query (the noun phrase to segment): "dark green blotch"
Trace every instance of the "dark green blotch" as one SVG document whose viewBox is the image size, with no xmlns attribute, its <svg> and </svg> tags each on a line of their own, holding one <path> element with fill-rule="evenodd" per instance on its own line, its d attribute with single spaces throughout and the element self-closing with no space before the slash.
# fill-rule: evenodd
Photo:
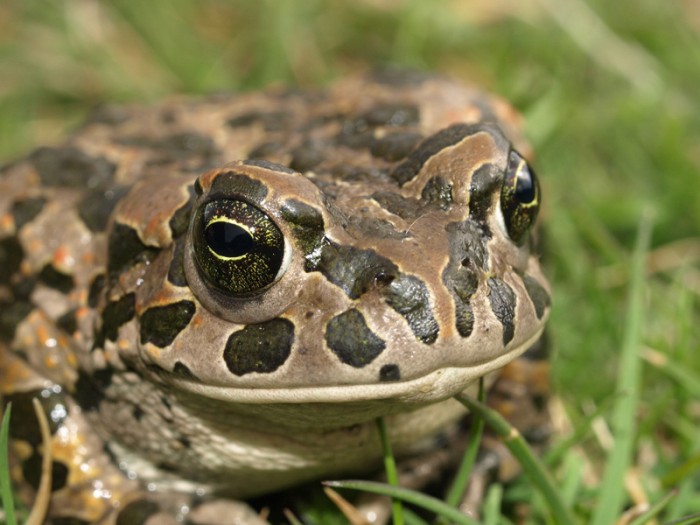
<svg viewBox="0 0 700 525">
<path fill-rule="evenodd" d="M 12 402 L 12 418 L 8 433 L 14 439 L 26 441 L 33 447 L 40 445 L 42 440 L 38 422 L 34 411 L 32 399 L 36 398 L 39 402 L 49 424 L 49 432 L 53 435 L 65 420 L 68 410 L 65 395 L 59 390 L 46 389 L 26 392 L 19 392 L 3 395 L 3 407 Z"/>
<path fill-rule="evenodd" d="M 407 198 L 397 193 L 384 191 L 374 193 L 371 197 L 383 208 L 391 213 L 400 217 L 407 221 L 412 221 L 419 217 L 422 211 L 421 203 L 414 199 Z"/>
<path fill-rule="evenodd" d="M 289 357 L 294 340 L 294 325 L 286 319 L 278 318 L 263 323 L 250 325 L 230 335 L 225 347 L 223 357 L 228 368 L 234 375 L 241 376 L 250 373 L 271 373 L 278 369 Z"/>
<path fill-rule="evenodd" d="M 384 289 L 387 304 L 406 319 L 415 336 L 424 343 L 431 344 L 435 342 L 438 336 L 439 330 L 438 324 L 433 316 L 430 301 L 430 295 L 425 284 L 418 278 L 401 274 L 390 282 L 389 286 Z"/>
<path fill-rule="evenodd" d="M 395 364 L 388 364 L 382 366 L 379 373 L 379 380 L 383 382 L 393 381 L 397 381 L 401 379 L 399 366 Z"/>
<path fill-rule="evenodd" d="M 447 210 L 453 202 L 452 189 L 452 184 L 447 183 L 441 176 L 431 177 L 422 190 L 422 199 L 429 203 L 436 204 L 441 210 Z"/>
<path fill-rule="evenodd" d="M 187 158 L 193 156 L 211 157 L 216 155 L 218 151 L 212 138 L 209 136 L 193 132 L 181 132 L 169 136 L 163 139 L 159 146 L 167 152 L 169 158 Z"/>
<path fill-rule="evenodd" d="M 7 301 L 3 299 L 0 303 L 0 340 L 9 342 L 13 339 L 17 325 L 35 308 L 29 301 L 21 300 Z"/>
<path fill-rule="evenodd" d="M 305 271 L 309 272 L 313 271 L 317 268 L 321 258 L 321 249 L 326 242 L 324 233 L 325 227 L 321 212 L 311 206 L 299 201 L 293 199 L 289 199 L 284 202 L 281 212 L 283 219 L 288 222 L 293 233 L 297 247 L 304 253 L 305 263 Z"/>
<path fill-rule="evenodd" d="M 406 157 L 422 139 L 421 133 L 407 132 L 404 133 L 396 133 L 388 134 L 380 138 L 375 138 L 370 145 L 370 151 L 373 156 L 392 162 L 397 161 Z"/>
<path fill-rule="evenodd" d="M 46 203 L 46 199 L 42 197 L 37 197 L 35 198 L 30 198 L 18 201 L 13 204 L 11 212 L 14 219 L 15 227 L 17 230 L 37 216 L 41 211 Z"/>
<path fill-rule="evenodd" d="M 469 337 L 473 331 L 474 321 L 473 309 L 471 305 L 471 298 L 478 288 L 478 278 L 472 262 L 467 258 L 461 263 L 452 262 L 443 275 L 443 280 L 446 286 L 453 296 L 455 302 L 456 314 L 456 325 L 458 332 L 462 337 Z"/>
<path fill-rule="evenodd" d="M 406 230 L 399 230 L 388 220 L 364 214 L 360 216 L 353 216 L 349 217 L 350 223 L 355 226 L 368 237 L 374 237 L 384 239 L 389 239 L 402 240 L 412 237 L 411 233 Z"/>
<path fill-rule="evenodd" d="M 551 306 L 551 298 L 549 294 L 536 279 L 528 275 L 524 275 L 523 281 L 528 294 L 533 303 L 538 319 L 541 319 L 547 307 Z"/>
<path fill-rule="evenodd" d="M 186 365 L 179 361 L 177 361 L 173 368 L 173 374 L 185 379 L 193 381 L 198 381 L 198 379 L 191 371 Z"/>
<path fill-rule="evenodd" d="M 417 148 L 413 150 L 406 160 L 397 166 L 391 174 L 394 179 L 401 185 L 402 185 L 413 179 L 420 171 L 427 160 L 445 148 L 459 142 L 465 137 L 479 131 L 479 127 L 474 125 L 460 124 L 455 124 L 438 132 L 424 140 Z"/>
<path fill-rule="evenodd" d="M 24 256 L 24 252 L 20 243 L 16 237 L 9 237 L 4 239 L 0 240 L 0 284 L 8 284 L 11 278 L 19 269 L 22 260 Z"/>
<path fill-rule="evenodd" d="M 196 310 L 195 305 L 192 301 L 185 300 L 163 306 L 158 306 L 150 308 L 143 313 L 140 317 L 140 335 L 142 344 L 151 343 L 161 348 L 163 348 L 171 344 L 179 333 L 188 325 Z"/>
<path fill-rule="evenodd" d="M 144 410 L 143 410 L 140 406 L 136 405 L 132 408 L 131 414 L 134 419 L 139 422 L 141 421 L 145 414 Z"/>
<path fill-rule="evenodd" d="M 11 290 L 11 297 L 0 299 L 0 340 L 7 341 L 12 341 L 17 326 L 34 308 L 31 297 L 38 279 L 34 276 L 22 278 L 13 283 Z"/>
<path fill-rule="evenodd" d="M 311 170 L 325 160 L 325 149 L 324 144 L 307 141 L 292 151 L 292 159 L 290 163 L 290 168 L 298 172 L 303 173 Z"/>
<path fill-rule="evenodd" d="M 469 337 L 473 331 L 474 323 L 474 318 L 473 309 L 469 300 L 464 301 L 457 297 L 455 298 L 456 316 L 456 327 L 461 337 Z"/>
<path fill-rule="evenodd" d="M 341 130 L 335 138 L 336 145 L 344 146 L 353 149 L 364 149 L 369 148 L 373 140 L 373 133 L 364 119 L 360 117 L 343 121 Z"/>
<path fill-rule="evenodd" d="M 487 224 L 494 202 L 494 196 L 498 190 L 502 182 L 501 175 L 496 166 L 492 164 L 484 164 L 474 172 L 470 186 L 470 200 L 469 204 L 470 218 L 479 223 L 485 235 L 491 236 Z"/>
<path fill-rule="evenodd" d="M 272 112 L 256 111 L 251 111 L 235 116 L 227 121 L 228 126 L 233 128 L 250 126 L 259 123 L 263 125 L 265 131 L 278 131 L 284 129 L 292 120 L 292 116 L 289 112 L 276 111 Z"/>
<path fill-rule="evenodd" d="M 149 163 L 154 165 L 171 163 L 175 160 L 183 160 L 195 157 L 203 157 L 208 160 L 220 154 L 211 137 L 193 132 L 180 132 L 161 138 L 154 138 L 144 135 L 134 135 L 117 138 L 116 142 L 121 145 L 137 148 L 143 148 L 158 152 L 159 156 L 150 160 Z"/>
<path fill-rule="evenodd" d="M 109 236 L 108 245 L 108 255 L 109 255 L 107 268 L 110 283 L 115 282 L 119 273 L 138 263 L 146 263 L 152 261 L 158 253 L 158 248 L 144 244 L 139 237 L 136 230 L 124 224 L 119 223 L 115 223 Z"/>
<path fill-rule="evenodd" d="M 478 279 L 475 272 L 469 268 L 461 265 L 452 272 L 449 282 L 450 287 L 459 298 L 463 301 L 468 301 L 475 292 L 478 286 Z"/>
<path fill-rule="evenodd" d="M 128 187 L 116 186 L 107 190 L 99 189 L 88 191 L 77 206 L 78 214 L 87 227 L 94 232 L 99 232 L 104 231 L 107 227 L 109 219 L 114 208 L 120 200 L 128 191 Z"/>
<path fill-rule="evenodd" d="M 276 163 L 263 159 L 250 159 L 243 161 L 244 166 L 245 165 L 263 168 L 268 170 L 286 174 L 294 174 L 295 172 L 291 169 L 283 165 Z"/>
<path fill-rule="evenodd" d="M 74 147 L 55 148 L 51 147 L 43 147 L 34 151 L 29 157 L 35 168 L 43 184 L 52 187 L 71 187 L 92 189 L 106 186 L 112 181 L 116 168 L 114 164 L 102 157 L 93 157 Z"/>
<path fill-rule="evenodd" d="M 275 141 L 268 141 L 260 144 L 249 151 L 247 157 L 250 159 L 254 159 L 265 158 L 269 156 L 273 155 L 284 148 L 284 146 L 282 143 Z"/>
<path fill-rule="evenodd" d="M 119 513 L 116 520 L 116 525 L 140 525 L 145 524 L 148 519 L 162 510 L 159 505 L 153 501 L 144 499 L 140 499 L 127 504 Z"/>
<path fill-rule="evenodd" d="M 105 338 L 111 341 L 116 341 L 119 327 L 131 320 L 135 314 L 135 296 L 133 292 L 122 297 L 116 301 L 110 301 L 106 306 L 102 314 L 103 324 L 102 330 Z"/>
<path fill-rule="evenodd" d="M 76 309 L 72 309 L 67 312 L 59 317 L 56 321 L 56 325 L 61 329 L 67 334 L 73 334 L 77 329 Z"/>
<path fill-rule="evenodd" d="M 373 127 L 380 126 L 389 126 L 396 127 L 414 125 L 419 123 L 419 111 L 417 106 L 404 104 L 384 104 L 376 106 L 365 113 L 362 117 L 368 125 Z"/>
<path fill-rule="evenodd" d="M 188 186 L 188 190 L 190 195 L 190 198 L 183 206 L 176 210 L 169 222 L 173 240 L 184 234 L 188 229 L 191 217 L 194 202 L 196 198 L 195 191 L 193 186 Z"/>
<path fill-rule="evenodd" d="M 114 372 L 110 369 L 99 369 L 89 374 L 79 369 L 78 378 L 75 385 L 74 394 L 75 399 L 83 410 L 89 412 L 93 412 L 99 410 L 101 402 L 105 399 L 105 393 L 111 384 Z"/>
<path fill-rule="evenodd" d="M 369 148 L 373 155 L 391 161 L 399 160 L 407 155 L 421 138 L 420 134 L 409 132 L 396 133 L 380 138 L 375 138 L 373 129 L 381 126 L 392 127 L 397 127 L 413 125 L 419 122 L 419 115 L 417 106 L 396 104 L 384 104 L 373 108 L 356 118 L 350 118 L 343 121 L 341 130 L 336 137 L 336 143 L 353 149 L 362 149 Z"/>
<path fill-rule="evenodd" d="M 211 200 L 222 197 L 227 198 L 244 197 L 246 201 L 254 203 L 259 203 L 263 201 L 267 194 L 268 190 L 261 182 L 253 179 L 243 174 L 238 174 L 232 171 L 228 171 L 218 175 L 213 182 L 210 191 L 210 196 Z"/>
<path fill-rule="evenodd" d="M 362 314 L 357 309 L 351 309 L 335 317 L 329 321 L 326 331 L 326 342 L 333 353 L 344 363 L 357 368 L 361 368 L 372 362 L 386 347 L 385 342 L 369 329 Z"/>
<path fill-rule="evenodd" d="M 72 290 L 74 286 L 74 281 L 72 277 L 55 269 L 51 264 L 48 264 L 43 267 L 38 276 L 40 281 L 46 285 L 61 292 L 61 293 L 66 294 Z"/>
<path fill-rule="evenodd" d="M 167 278 L 169 282 L 176 286 L 183 287 L 187 286 L 187 282 L 184 264 L 184 256 L 186 244 L 186 239 L 182 236 L 174 243 L 173 256 L 169 268 Z"/>
<path fill-rule="evenodd" d="M 40 452 L 35 450 L 29 458 L 22 462 L 22 472 L 25 480 L 35 491 L 39 487 L 42 471 L 43 458 Z M 66 485 L 68 474 L 68 469 L 65 464 L 59 461 L 52 461 L 51 480 L 51 491 L 59 490 Z"/>
<path fill-rule="evenodd" d="M 503 326 L 503 344 L 506 345 L 511 341 L 514 335 L 514 324 L 516 300 L 516 295 L 510 286 L 502 280 L 495 278 L 488 278 L 488 285 L 490 290 L 489 297 L 491 307 L 495 315 Z"/>
<path fill-rule="evenodd" d="M 104 289 L 106 279 L 104 274 L 97 274 L 93 279 L 90 285 L 88 295 L 88 304 L 91 308 L 95 308 L 98 304 L 101 296 Z"/>
<path fill-rule="evenodd" d="M 458 269 L 458 265 L 469 268 L 473 271 L 480 269 L 486 272 L 489 267 L 489 259 L 486 244 L 487 239 L 481 225 L 469 220 L 462 222 L 451 223 L 446 226 L 448 238 L 450 253 L 451 266 Z"/>
<path fill-rule="evenodd" d="M 160 400 L 164 407 L 167 409 L 169 417 L 173 417 L 169 415 L 172 413 L 172 404 L 168 397 L 162 396 Z M 157 367 L 159 371 L 163 370 L 159 367 Z"/>
<path fill-rule="evenodd" d="M 372 250 L 363 250 L 348 246 L 344 246 L 328 243 L 323 245 L 321 252 L 321 257 L 317 269 L 332 283 L 339 287 L 352 299 L 356 299 L 378 282 L 386 282 L 398 276 L 398 267 L 389 260 L 379 255 Z"/>
</svg>

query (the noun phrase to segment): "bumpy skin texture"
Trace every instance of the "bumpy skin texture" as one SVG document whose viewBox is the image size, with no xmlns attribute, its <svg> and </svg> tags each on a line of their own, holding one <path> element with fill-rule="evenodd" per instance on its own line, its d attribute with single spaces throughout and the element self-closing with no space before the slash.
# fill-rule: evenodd
<svg viewBox="0 0 700 525">
<path fill-rule="evenodd" d="M 0 381 L 4 401 L 14 401 L 13 449 L 23 492 L 30 499 L 37 480 L 40 452 L 29 399 L 39 396 L 52 424 L 54 472 L 51 516 L 109 523 L 121 510 L 122 522 L 140 522 L 160 509 L 173 513 L 194 494 L 245 498 L 320 477 L 359 472 L 375 466 L 380 456 L 373 419 L 386 415 L 397 451 L 411 450 L 464 414 L 449 397 L 516 358 L 539 338 L 549 312 L 549 292 L 528 234 L 540 203 L 538 186 L 521 155 L 530 153 L 517 132 L 517 117 L 504 102 L 444 78 L 412 73 L 382 73 L 340 82 L 325 91 L 282 90 L 196 99 L 171 99 L 153 107 L 106 107 L 60 146 L 42 148 L 2 169 L 0 188 Z M 146 486 L 156 506 L 142 500 Z M 241 234 L 254 248 L 230 239 Z"/>
</svg>

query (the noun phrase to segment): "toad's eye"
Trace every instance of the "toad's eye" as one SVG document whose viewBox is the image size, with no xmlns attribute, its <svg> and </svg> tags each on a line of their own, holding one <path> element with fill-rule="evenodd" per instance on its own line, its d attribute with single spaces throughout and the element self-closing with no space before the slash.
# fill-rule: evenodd
<svg viewBox="0 0 700 525">
<path fill-rule="evenodd" d="M 501 206 L 508 234 L 513 241 L 520 242 L 535 221 L 540 205 L 540 196 L 539 185 L 535 174 L 521 155 L 512 149 L 509 154 L 508 164 L 506 169 L 501 196 Z"/>
<path fill-rule="evenodd" d="M 205 226 L 205 236 L 208 247 L 214 255 L 224 259 L 241 258 L 250 252 L 255 245 L 255 241 L 252 233 L 244 226 L 235 222 L 228 218 L 216 217 Z"/>
<path fill-rule="evenodd" d="M 195 218 L 194 237 L 194 251 L 199 271 L 206 280 L 227 295 L 242 296 L 253 295 L 262 291 L 281 277 L 281 269 L 284 256 L 284 238 L 280 230 L 270 217 L 258 208 L 241 200 L 227 199 L 209 201 L 199 209 Z"/>
</svg>

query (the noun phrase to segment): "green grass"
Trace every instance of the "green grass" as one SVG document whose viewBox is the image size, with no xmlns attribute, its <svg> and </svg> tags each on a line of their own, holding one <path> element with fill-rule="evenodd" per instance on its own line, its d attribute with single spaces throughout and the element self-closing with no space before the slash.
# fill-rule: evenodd
<svg viewBox="0 0 700 525">
<path fill-rule="evenodd" d="M 9 427 L 11 416 L 11 404 L 8 404 L 2 416 L 2 422 L 0 426 L 0 494 L 4 515 L 4 522 L 8 525 L 16 525 L 14 502 L 11 485 L 9 472 L 8 453 L 8 445 Z"/>
<path fill-rule="evenodd" d="M 700 32 L 700 6 L 697 1 L 619 0 L 537 0 L 501 2 L 450 0 L 281 1 L 156 0 L 146 3 L 117 0 L 111 2 L 8 0 L 0 4 L 0 158 L 8 161 L 42 142 L 54 142 L 94 106 L 105 101 L 152 100 L 169 93 L 257 88 L 277 81 L 316 86 L 348 73 L 387 63 L 441 71 L 482 84 L 510 100 L 525 116 L 525 128 L 537 154 L 535 165 L 545 188 L 546 260 L 554 291 L 554 309 L 550 325 L 554 350 L 554 380 L 560 405 L 560 441 L 579 429 L 575 443 L 568 442 L 552 468 L 580 523 L 601 523 L 632 503 L 627 487 L 637 485 L 636 496 L 657 504 L 673 490 L 675 495 L 657 515 L 658 524 L 678 520 L 700 509 L 700 358 Z M 640 218 L 648 209 L 654 213 L 649 251 L 650 271 L 628 304 L 634 246 Z M 500 502 L 512 509 L 519 500 L 534 498 L 531 523 L 547 523 L 545 510 L 524 481 L 489 494 L 490 508 Z M 611 462 L 622 466 L 628 482 L 616 484 L 622 499 L 597 512 L 610 491 L 599 491 Z M 633 346 L 629 341 L 628 307 L 646 311 Z M 630 386 L 623 377 L 632 361 L 638 383 Z M 634 393 L 633 412 L 610 408 L 629 402 Z M 626 438 L 621 460 L 613 460 L 622 440 Z M 583 430 L 601 405 L 590 432 Z"/>
</svg>

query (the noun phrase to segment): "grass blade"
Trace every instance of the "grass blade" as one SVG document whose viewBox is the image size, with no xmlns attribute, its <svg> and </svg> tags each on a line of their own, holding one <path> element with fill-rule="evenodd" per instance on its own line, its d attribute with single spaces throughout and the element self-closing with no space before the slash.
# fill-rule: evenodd
<svg viewBox="0 0 700 525">
<path fill-rule="evenodd" d="M 462 394 L 454 397 L 474 413 L 478 413 L 493 430 L 503 438 L 504 443 L 522 465 L 524 472 L 541 492 L 546 499 L 555 521 L 559 525 L 572 525 L 576 523 L 569 510 L 565 505 L 561 496 L 556 489 L 554 482 L 549 474 L 520 433 L 514 428 L 499 414 L 485 405 Z"/>
<path fill-rule="evenodd" d="M 700 523 L 700 513 L 694 513 L 694 514 L 683 517 L 677 520 L 670 522 L 668 522 L 664 525 L 696 525 Z"/>
<path fill-rule="evenodd" d="M 473 414 L 472 429 L 468 446 L 456 475 L 446 498 L 446 502 L 450 505 L 457 507 L 465 492 L 472 469 L 474 465 L 481 441 L 485 424 L 484 419 L 477 414 Z M 479 382 L 479 387 L 478 398 L 482 403 L 485 399 L 485 391 L 483 379 L 482 377 Z"/>
<path fill-rule="evenodd" d="M 11 414 L 11 403 L 7 403 L 0 428 L 0 494 L 5 514 L 6 525 L 16 525 L 14 503 L 10 481 L 8 455 L 9 429 L 9 425 Z"/>
<path fill-rule="evenodd" d="M 607 525 L 613 523 L 622 510 L 624 502 L 624 477 L 631 460 L 636 429 L 635 420 L 640 394 L 641 368 L 640 349 L 641 332 L 644 319 L 644 298 L 645 262 L 651 238 L 652 221 L 649 213 L 645 213 L 640 221 L 635 248 L 632 260 L 632 268 L 624 335 L 619 366 L 619 374 L 617 384 L 617 396 L 611 423 L 615 440 L 614 446 L 608 459 L 600 487 L 598 503 L 595 508 L 591 525 Z"/>
<path fill-rule="evenodd" d="M 643 525 L 647 523 L 659 514 L 670 502 L 676 495 L 676 490 L 668 494 L 658 502 L 652 506 L 645 512 L 641 515 L 634 519 L 629 525 Z"/>
<path fill-rule="evenodd" d="M 384 495 L 410 503 L 436 514 L 458 525 L 480 525 L 477 521 L 470 517 L 462 513 L 457 509 L 436 498 L 411 490 L 376 482 L 355 480 L 347 480 L 343 481 L 327 481 L 322 483 L 329 487 L 359 490 Z"/>
<path fill-rule="evenodd" d="M 390 442 L 384 418 L 377 418 L 377 425 L 383 450 L 385 467 L 388 483 L 393 486 L 398 487 L 399 485 L 397 469 Z M 403 508 L 400 500 L 392 499 L 392 514 L 395 525 L 404 525 Z"/>
</svg>

